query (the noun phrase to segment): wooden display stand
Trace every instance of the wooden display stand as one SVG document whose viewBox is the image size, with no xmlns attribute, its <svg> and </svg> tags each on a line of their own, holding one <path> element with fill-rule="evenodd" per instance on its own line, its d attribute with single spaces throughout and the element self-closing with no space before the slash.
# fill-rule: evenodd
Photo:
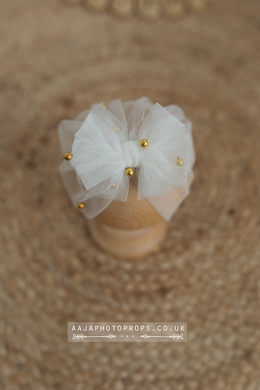
<svg viewBox="0 0 260 390">
<path fill-rule="evenodd" d="M 120 202 L 114 201 L 100 214 L 94 219 L 88 221 L 89 226 L 92 237 L 101 248 L 110 253 L 118 257 L 133 258 L 143 256 L 156 250 L 165 238 L 167 231 L 169 222 L 165 221 L 161 216 L 150 204 L 146 199 L 138 200 L 138 189 L 132 180 L 130 180 L 129 193 L 127 202 Z"/>
</svg>

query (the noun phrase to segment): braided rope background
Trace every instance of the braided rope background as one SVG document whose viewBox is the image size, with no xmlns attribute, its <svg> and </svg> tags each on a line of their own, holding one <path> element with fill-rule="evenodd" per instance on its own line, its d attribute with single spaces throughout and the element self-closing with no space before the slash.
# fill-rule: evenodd
<svg viewBox="0 0 260 390">
<path fill-rule="evenodd" d="M 67 6 L 60 0 L 0 0 L 0 186 L 0 390 L 259 390 L 260 376 L 260 239 L 260 156 L 259 125 L 260 89 L 260 0 L 216 0 L 201 12 L 193 12 L 175 21 L 161 18 L 155 23 L 145 23 L 143 19 L 135 17 L 121 20 L 106 13 L 85 12 L 82 6 Z M 190 195 L 172 218 L 167 236 L 159 251 L 136 261 L 117 259 L 98 248 L 89 235 L 85 220 L 71 204 L 58 173 L 62 157 L 57 131 L 58 124 L 63 118 L 71 119 L 95 102 L 120 98 L 124 101 L 136 99 L 144 95 L 163 105 L 178 104 L 192 121 L 196 153 L 195 176 Z M 67 342 L 67 325 L 68 321 L 184 321 L 188 323 L 188 343 L 106 343 L 72 344 Z"/>
<path fill-rule="evenodd" d="M 172 18 L 177 18 L 182 16 L 188 12 L 201 10 L 210 0 L 61 0 L 72 5 L 81 5 L 86 7 L 86 8 L 101 12 L 110 12 L 119 17 L 140 16 L 146 19 L 154 20 L 162 16 Z"/>
</svg>

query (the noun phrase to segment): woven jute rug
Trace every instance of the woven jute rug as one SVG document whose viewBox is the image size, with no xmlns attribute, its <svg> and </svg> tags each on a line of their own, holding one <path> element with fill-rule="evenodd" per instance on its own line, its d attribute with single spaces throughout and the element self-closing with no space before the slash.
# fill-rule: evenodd
<svg viewBox="0 0 260 390">
<path fill-rule="evenodd" d="M 260 99 L 260 4 L 258 0 L 220 0 L 210 4 L 199 13 L 191 13 L 176 21 L 164 19 L 152 22 L 134 18 L 122 21 L 109 14 L 97 14 L 85 11 L 83 7 L 71 7 L 57 0 L 1 0 L 0 5 L 0 112 L 1 139 L 0 200 L 1 213 L 0 234 L 1 277 L 0 308 L 0 390 L 119 390 L 123 389 L 202 390 L 260 390 L 260 185 L 259 181 L 260 149 L 259 115 Z M 149 256 L 136 260 L 117 259 L 99 249 L 90 237 L 85 220 L 71 204 L 57 171 L 62 157 L 56 126 L 62 118 L 72 119 L 94 102 L 109 101 L 115 98 L 133 100 L 145 96 L 162 105 L 179 104 L 193 123 L 197 157 L 191 193 L 173 217 L 167 237 L 161 249 Z M 188 343 L 67 343 L 67 325 L 69 321 L 183 321 L 188 323 Z"/>
</svg>

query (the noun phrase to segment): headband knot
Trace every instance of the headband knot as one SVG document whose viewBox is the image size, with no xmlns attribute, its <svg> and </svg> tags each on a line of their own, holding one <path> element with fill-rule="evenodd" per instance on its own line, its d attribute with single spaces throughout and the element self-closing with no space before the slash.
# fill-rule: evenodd
<svg viewBox="0 0 260 390">
<path fill-rule="evenodd" d="M 121 144 L 120 144 L 118 149 L 120 162 L 121 162 L 124 168 L 130 167 L 139 168 L 142 166 L 143 155 L 143 151 L 138 141 L 129 140 L 125 142 Z"/>
</svg>

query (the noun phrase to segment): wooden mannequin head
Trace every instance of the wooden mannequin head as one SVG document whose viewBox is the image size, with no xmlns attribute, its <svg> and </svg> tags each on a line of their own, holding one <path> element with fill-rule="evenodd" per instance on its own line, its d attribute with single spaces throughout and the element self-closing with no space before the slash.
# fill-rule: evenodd
<svg viewBox="0 0 260 390">
<path fill-rule="evenodd" d="M 132 230 L 141 229 L 149 227 L 156 224 L 156 223 L 164 221 L 162 217 L 150 204 L 146 199 L 138 200 L 138 190 L 132 179 L 129 183 L 129 193 L 127 202 L 120 202 L 114 201 L 100 214 L 94 219 L 104 225 L 119 229 Z"/>
</svg>

